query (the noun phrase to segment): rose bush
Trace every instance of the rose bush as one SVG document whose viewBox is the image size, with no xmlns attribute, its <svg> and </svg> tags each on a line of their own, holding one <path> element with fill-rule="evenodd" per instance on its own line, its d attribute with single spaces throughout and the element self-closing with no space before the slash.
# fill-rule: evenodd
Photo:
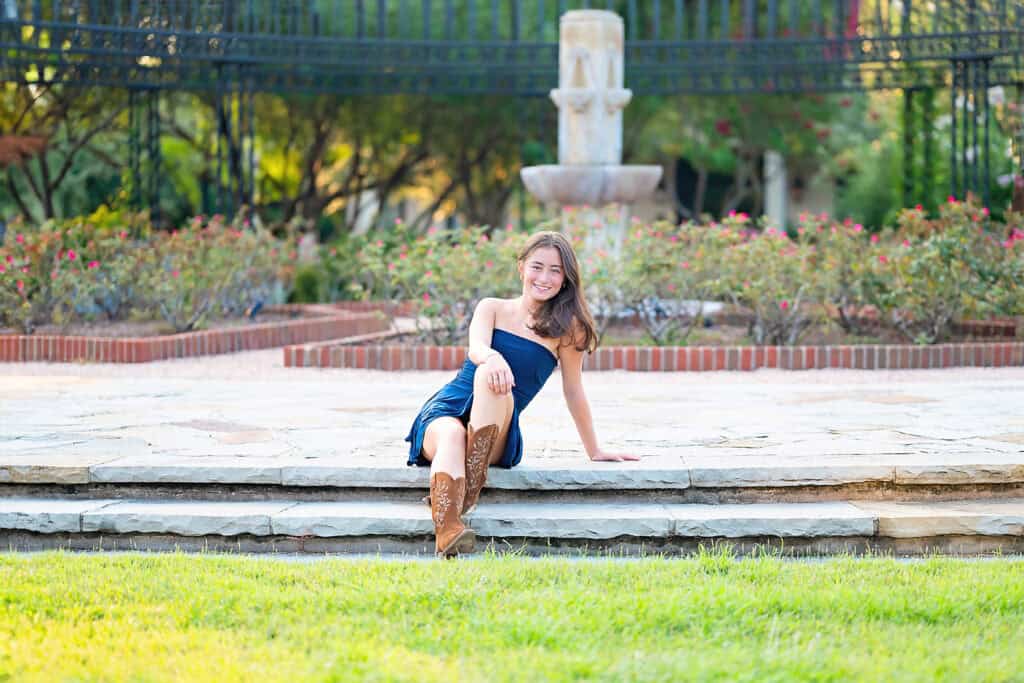
<svg viewBox="0 0 1024 683">
<path fill-rule="evenodd" d="M 146 216 L 129 216 L 100 211 L 90 217 L 49 222 L 34 228 L 15 224 L 0 249 L 0 323 L 31 334 L 41 324 L 65 324 L 78 319 L 90 320 L 100 315 L 109 320 L 164 318 L 177 332 L 199 328 L 209 316 L 237 315 L 258 303 L 279 302 L 291 284 L 296 250 L 288 241 L 275 239 L 265 230 L 225 224 L 220 216 L 207 221 L 199 216 L 182 229 L 169 233 L 152 231 Z"/>
<path fill-rule="evenodd" d="M 484 228 L 468 228 L 457 230 L 442 230 L 435 227 L 423 235 L 409 241 L 398 240 L 390 245 L 382 240 L 371 241 L 357 254 L 364 273 L 362 283 L 367 291 L 384 294 L 387 299 L 396 303 L 410 301 L 415 302 L 415 321 L 420 338 L 436 344 L 459 344 L 465 342 L 472 314 L 479 300 L 488 296 L 512 296 L 517 292 L 516 255 L 526 236 L 511 230 L 498 231 L 489 236 Z"/>
<path fill-rule="evenodd" d="M 960 202 L 952 198 L 940 209 L 938 218 L 929 219 L 920 207 L 902 211 L 892 234 L 877 251 L 863 280 L 865 295 L 878 309 L 886 321 L 912 342 L 924 344 L 938 343 L 949 337 L 953 322 L 964 318 L 985 317 L 1010 313 L 1020 285 L 1015 281 L 1013 253 L 1001 244 L 989 225 L 988 212 L 967 202 Z"/>
<path fill-rule="evenodd" d="M 727 220 L 720 229 L 727 237 L 736 232 L 742 236 L 740 241 L 727 247 L 724 253 L 722 272 L 718 290 L 735 304 L 749 308 L 754 313 L 749 332 L 755 344 L 776 344 L 795 345 L 811 324 L 824 320 L 824 310 L 821 305 L 827 285 L 819 266 L 816 250 L 808 235 L 802 234 L 795 240 L 789 238 L 786 232 L 769 226 L 760 234 L 749 232 L 750 222 L 744 215 L 737 215 Z"/>
</svg>

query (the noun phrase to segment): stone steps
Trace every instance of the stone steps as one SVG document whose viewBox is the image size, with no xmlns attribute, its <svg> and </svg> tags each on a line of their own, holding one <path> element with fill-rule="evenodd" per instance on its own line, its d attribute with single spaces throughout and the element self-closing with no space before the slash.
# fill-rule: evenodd
<svg viewBox="0 0 1024 683">
<path fill-rule="evenodd" d="M 510 470 L 491 468 L 485 498 L 497 503 L 529 502 L 654 502 L 699 503 L 816 502 L 850 499 L 902 500 L 1000 498 L 1024 496 L 1024 453 L 972 452 L 950 455 L 912 454 L 803 457 L 771 456 L 732 456 L 720 459 L 656 456 L 634 463 L 581 463 L 578 458 L 533 458 Z M 0 458 L 0 497 L 20 496 L 164 499 L 249 500 L 281 499 L 298 501 L 369 500 L 416 501 L 430 485 L 427 468 L 407 467 L 391 457 L 355 456 L 310 458 L 166 456 L 160 458 L 96 454 L 93 458 L 65 460 L 59 452 L 33 455 L 22 464 L 16 455 Z"/>
<path fill-rule="evenodd" d="M 691 550 L 697 545 L 729 540 L 742 551 L 769 546 L 796 553 L 814 554 L 889 549 L 900 553 L 943 552 L 963 553 L 1024 552 L 1024 497 L 993 501 L 972 500 L 904 503 L 869 501 L 731 504 L 641 503 L 482 503 L 467 519 L 485 545 L 528 552 L 569 551 L 673 552 Z M 244 501 L 141 500 L 0 497 L 0 537 L 10 549 L 25 550 L 40 548 L 140 549 L 201 548 L 248 551 L 367 552 L 430 553 L 433 528 L 429 508 L 421 503 L 398 501 L 299 502 L 288 500 Z"/>
</svg>

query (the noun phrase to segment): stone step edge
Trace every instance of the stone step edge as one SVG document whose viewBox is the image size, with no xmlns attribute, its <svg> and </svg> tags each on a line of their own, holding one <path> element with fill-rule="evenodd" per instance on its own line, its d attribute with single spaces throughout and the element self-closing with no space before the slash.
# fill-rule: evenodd
<svg viewBox="0 0 1024 683">
<path fill-rule="evenodd" d="M 927 346 L 911 345 L 866 345 L 683 347 L 602 347 L 584 357 L 584 369 L 590 371 L 616 370 L 637 371 L 750 371 L 762 368 L 791 370 L 844 369 L 890 370 L 897 369 L 932 369 L 958 367 L 1009 367 L 1024 366 L 1024 342 L 969 342 Z M 284 348 L 284 367 L 350 368 L 392 371 L 409 370 L 456 370 L 464 364 L 468 349 L 463 346 L 410 346 L 406 345 L 322 346 L 295 345 Z"/>
<path fill-rule="evenodd" d="M 846 485 L 853 484 L 935 485 L 1014 484 L 1024 482 L 1024 453 L 978 456 L 967 462 L 920 462 L 919 456 L 908 456 L 906 464 L 871 464 L 765 465 L 652 467 L 615 464 L 608 467 L 568 468 L 537 467 L 525 463 L 508 471 L 492 467 L 486 484 L 494 489 L 544 491 L 617 490 L 633 491 L 699 488 L 749 488 Z M 74 485 L 79 484 L 200 484 L 356 488 L 428 488 L 430 475 L 427 468 L 404 466 L 360 466 L 239 464 L 235 462 L 155 465 L 133 462 L 134 455 L 89 465 L 10 464 L 14 461 L 0 458 L 0 484 Z"/>
<path fill-rule="evenodd" d="M 218 329 L 151 337 L 100 337 L 61 335 L 0 335 L 0 362 L 73 362 L 142 363 L 162 360 L 222 354 L 279 347 L 300 342 L 311 342 L 365 334 L 387 330 L 390 326 L 386 319 L 373 312 L 354 312 L 314 305 L 304 306 L 310 316 L 304 319 L 257 323 L 241 327 Z M 272 306 L 267 312 L 278 310 Z"/>
<path fill-rule="evenodd" d="M 466 520 L 480 536 L 491 537 L 596 540 L 624 537 L 652 538 L 845 537 L 917 538 L 948 535 L 1024 536 L 1024 498 L 994 502 L 962 501 L 935 503 L 887 503 L 863 501 L 813 503 L 697 504 L 649 504 L 623 505 L 575 503 L 551 504 L 481 504 Z M 236 536 L 240 535 L 305 537 L 426 536 L 434 533 L 429 507 L 419 502 L 311 502 L 275 501 L 241 502 L 76 500 L 28 498 L 0 499 L 0 530 L 45 533 L 145 533 L 190 536 Z"/>
</svg>

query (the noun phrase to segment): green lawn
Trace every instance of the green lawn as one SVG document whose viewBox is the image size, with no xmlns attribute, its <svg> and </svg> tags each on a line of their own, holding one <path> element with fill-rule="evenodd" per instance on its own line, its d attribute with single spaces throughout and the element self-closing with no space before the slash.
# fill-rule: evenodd
<svg viewBox="0 0 1024 683">
<path fill-rule="evenodd" d="M 1024 561 L 932 559 L 911 564 L 881 558 L 794 562 L 765 557 L 737 561 L 722 551 L 691 559 L 600 560 L 584 561 L 485 556 L 459 561 L 328 560 L 310 563 L 215 555 L 82 555 L 55 552 L 35 555 L 0 554 L 0 681 L 139 681 L 394 680 L 427 681 L 652 680 L 960 680 L 1024 681 Z"/>
</svg>

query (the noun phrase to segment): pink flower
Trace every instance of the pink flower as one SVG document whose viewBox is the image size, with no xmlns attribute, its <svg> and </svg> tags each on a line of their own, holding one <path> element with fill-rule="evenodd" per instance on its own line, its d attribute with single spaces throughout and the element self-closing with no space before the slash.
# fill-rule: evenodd
<svg viewBox="0 0 1024 683">
<path fill-rule="evenodd" d="M 678 236 L 676 235 L 671 235 L 669 239 L 670 239 L 670 241 L 674 243 L 678 242 Z"/>
<path fill-rule="evenodd" d="M 955 204 L 958 202 L 957 201 L 954 195 L 949 195 L 947 198 L 947 202 L 951 204 Z"/>
<path fill-rule="evenodd" d="M 879 241 L 879 235 L 875 234 L 872 234 L 870 238 L 870 242 L 873 244 L 877 244 Z"/>
<path fill-rule="evenodd" d="M 51 280 L 56 280 L 57 278 L 57 271 L 52 271 L 51 274 Z"/>
<path fill-rule="evenodd" d="M 798 227 L 797 229 L 797 233 L 801 235 L 805 234 L 805 228 L 801 227 Z"/>
<path fill-rule="evenodd" d="M 21 269 L 21 272 L 26 273 L 30 272 L 29 271 L 29 267 L 25 266 L 24 265 Z"/>
<path fill-rule="evenodd" d="M 684 261 L 681 263 L 681 267 L 684 269 L 688 269 L 690 265 L 688 261 Z"/>
<path fill-rule="evenodd" d="M 855 224 L 853 227 L 854 232 L 858 233 L 863 231 L 863 226 L 860 224 Z"/>
<path fill-rule="evenodd" d="M 988 207 L 983 207 L 981 211 L 982 211 L 982 214 L 987 217 L 988 216 L 990 215 L 990 211 L 989 211 Z"/>
<path fill-rule="evenodd" d="M 635 231 L 635 236 L 638 240 L 639 239 L 643 237 L 643 231 L 639 229 Z M 599 226 L 594 226 L 597 227 Z"/>
<path fill-rule="evenodd" d="M 23 244 L 25 240 L 24 235 L 19 233 L 20 234 L 17 234 L 15 239 L 18 244 Z"/>
<path fill-rule="evenodd" d="M 431 270 L 429 270 L 424 273 L 424 277 L 430 277 L 433 275 L 433 271 Z"/>
<path fill-rule="evenodd" d="M 180 271 L 178 270 L 173 270 L 171 274 L 172 276 L 172 278 L 178 278 L 180 274 Z"/>
<path fill-rule="evenodd" d="M 376 247 L 378 248 L 382 248 L 384 245 L 383 241 L 382 240 L 378 240 L 376 243 Z"/>
<path fill-rule="evenodd" d="M 388 264 L 388 270 L 391 271 L 395 270 L 397 264 L 393 262 L 392 262 Z"/>
<path fill-rule="evenodd" d="M 782 300 L 779 304 L 780 308 L 783 310 L 787 310 L 789 307 L 789 302 L 786 300 Z"/>
<path fill-rule="evenodd" d="M 676 286 L 674 284 L 670 283 L 667 286 L 668 291 L 673 292 L 676 290 Z"/>
<path fill-rule="evenodd" d="M 126 239 L 128 235 L 127 231 L 121 230 L 118 235 L 121 240 Z"/>
<path fill-rule="evenodd" d="M 10 263 L 11 262 L 13 261 L 13 256 L 8 254 L 6 257 L 6 262 Z"/>
<path fill-rule="evenodd" d="M 902 243 L 902 246 L 905 247 L 910 247 L 911 245 L 909 239 L 904 239 Z"/>
<path fill-rule="evenodd" d="M 494 266 L 494 262 L 491 260 L 489 260 L 485 262 L 485 267 L 488 268 L 488 269 L 493 267 Z"/>
<path fill-rule="evenodd" d="M 407 258 L 407 254 L 404 252 L 403 252 L 399 254 L 399 258 L 400 260 L 404 260 Z"/>
<path fill-rule="evenodd" d="M 74 250 L 68 250 L 67 255 L 68 260 L 73 261 L 76 259 L 76 254 Z"/>
<path fill-rule="evenodd" d="M 333 247 L 329 250 L 330 257 L 331 255 L 332 257 L 337 255 L 337 249 Z"/>
<path fill-rule="evenodd" d="M 89 262 L 87 268 L 90 269 L 98 268 L 99 266 L 99 262 L 95 260 Z"/>
<path fill-rule="evenodd" d="M 917 204 L 916 206 L 915 204 L 915 210 L 919 212 L 923 212 L 923 207 L 921 204 Z"/>
<path fill-rule="evenodd" d="M 431 300 L 430 297 L 429 293 L 424 292 L 426 293 L 423 294 L 423 299 L 424 303 L 429 304 Z"/>
<path fill-rule="evenodd" d="M 434 235 L 438 232 L 438 228 L 435 226 L 431 226 L 427 231 L 428 236 L 429 235 Z M 378 246 L 381 246 L 382 243 L 378 243 Z"/>
<path fill-rule="evenodd" d="M 24 282 L 20 280 L 19 279 L 16 283 L 17 289 L 19 292 L 23 292 L 25 287 Z"/>
<path fill-rule="evenodd" d="M 6 271 L 6 267 L 2 264 L 0 264 L 0 273 L 2 273 Z"/>
<path fill-rule="evenodd" d="M 883 264 L 887 264 L 888 262 L 888 258 L 883 254 L 878 256 L 878 259 L 879 263 Z"/>
</svg>

